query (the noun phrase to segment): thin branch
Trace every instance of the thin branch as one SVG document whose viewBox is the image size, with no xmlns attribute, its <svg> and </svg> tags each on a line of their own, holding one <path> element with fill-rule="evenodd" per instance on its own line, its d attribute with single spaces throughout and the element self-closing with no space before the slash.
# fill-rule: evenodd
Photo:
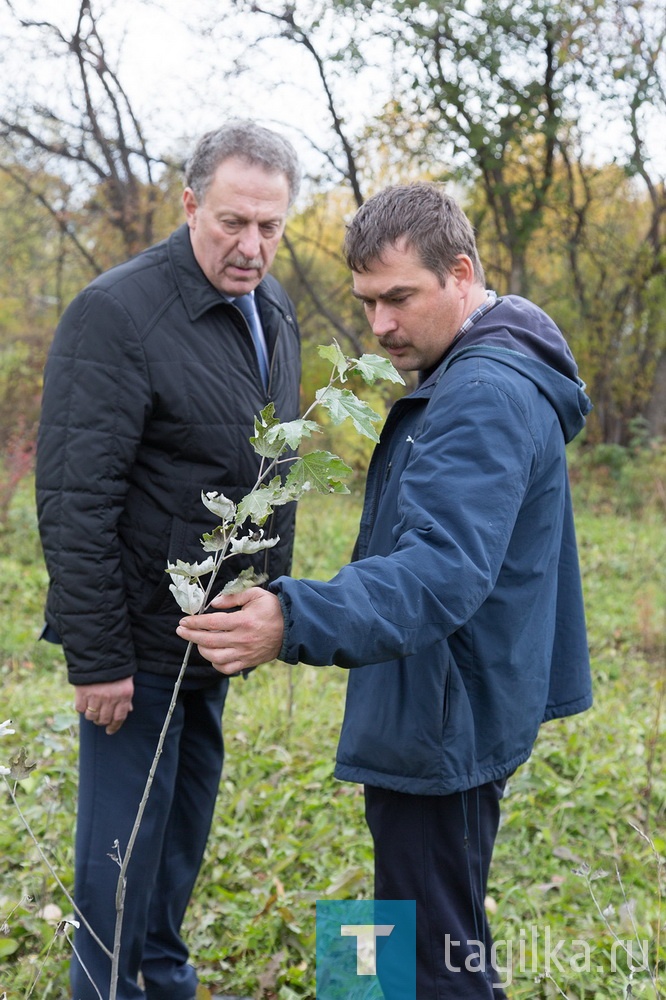
<svg viewBox="0 0 666 1000">
<path fill-rule="evenodd" d="M 18 172 L 6 164 L 0 163 L 0 169 L 8 175 L 39 203 L 52 217 L 63 234 L 69 239 L 97 275 L 102 273 L 102 269 L 79 239 L 64 217 L 63 213 L 50 204 L 43 194 L 35 190 L 29 182 Z"/>
<path fill-rule="evenodd" d="M 346 175 L 351 185 L 357 207 L 361 206 L 364 200 L 362 192 L 353 148 L 346 135 L 342 119 L 338 113 L 336 104 L 326 71 L 326 65 L 311 39 L 304 29 L 297 24 L 292 6 L 286 6 L 280 14 L 264 9 L 257 4 L 253 4 L 251 10 L 277 21 L 283 25 L 283 36 L 305 47 L 314 60 L 325 96 L 334 131 L 342 146 L 347 166 Z"/>
<path fill-rule="evenodd" d="M 107 957 L 111 958 L 112 954 L 98 936 L 76 904 L 73 898 L 63 883 L 44 852 L 20 806 L 10 783 L 3 774 L 4 780 L 15 808 L 24 826 L 35 846 L 41 859 L 74 910 L 85 926 L 88 931 Z"/>
</svg>

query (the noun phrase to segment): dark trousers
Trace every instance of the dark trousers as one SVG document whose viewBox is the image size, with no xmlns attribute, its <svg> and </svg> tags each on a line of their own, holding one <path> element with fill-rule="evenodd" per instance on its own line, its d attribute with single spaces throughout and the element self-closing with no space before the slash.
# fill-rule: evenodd
<svg viewBox="0 0 666 1000">
<path fill-rule="evenodd" d="M 117 996 L 119 1000 L 188 1000 L 196 994 L 197 976 L 188 962 L 188 951 L 180 935 L 180 927 L 199 870 L 210 829 L 223 761 L 221 718 L 228 685 L 227 679 L 212 687 L 181 690 L 128 869 Z M 113 857 L 115 840 L 124 854 L 171 698 L 170 688 L 147 686 L 139 680 L 135 683 L 134 709 L 116 735 L 106 736 L 104 729 L 82 719 L 80 729 L 80 765 L 75 867 L 75 900 L 106 948 L 112 951 L 116 913 L 115 900 L 119 868 Z M 109 996 L 111 962 L 82 924 L 76 934 L 70 974 L 73 1000 L 98 1000 L 99 996 L 85 972 L 86 967 L 103 999 Z M 138 981 L 139 970 L 144 978 L 145 994 Z"/>
<path fill-rule="evenodd" d="M 375 859 L 375 899 L 416 900 L 416 1000 L 500 1000 L 505 996 L 491 967 L 492 942 L 484 907 L 489 867 L 499 823 L 500 803 L 505 784 L 503 780 L 447 796 L 410 795 L 370 786 L 365 787 L 366 818 L 374 841 Z"/>
</svg>

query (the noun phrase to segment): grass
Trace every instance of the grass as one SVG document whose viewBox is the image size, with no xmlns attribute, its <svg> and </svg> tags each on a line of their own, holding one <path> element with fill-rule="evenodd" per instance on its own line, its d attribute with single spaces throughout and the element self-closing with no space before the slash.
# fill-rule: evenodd
<svg viewBox="0 0 666 1000">
<path fill-rule="evenodd" d="M 637 941 L 647 940 L 651 966 L 665 963 L 662 914 L 663 856 L 666 854 L 664 521 L 657 488 L 648 494 L 662 465 L 636 466 L 640 482 L 629 508 L 614 494 L 613 470 L 574 468 L 579 539 L 593 660 L 596 706 L 585 715 L 544 726 L 533 756 L 510 781 L 495 854 L 488 901 L 499 959 L 502 964 L 512 950 L 511 1000 L 544 1000 L 565 995 L 571 1000 L 658 996 L 645 969 L 631 969 L 632 962 L 617 943 L 633 941 L 633 965 L 639 965 Z M 225 711 L 227 760 L 207 857 L 186 919 L 186 934 L 205 988 L 272 999 L 314 998 L 314 908 L 316 899 L 371 897 L 372 857 L 358 786 L 332 780 L 331 773 L 345 691 L 345 672 L 337 669 L 280 666 L 255 671 L 248 682 L 234 681 Z M 29 484 L 15 498 L 0 563 L 4 588 L 0 623 L 1 720 L 12 717 L 16 733 L 0 741 L 0 764 L 24 745 L 35 768 L 17 789 L 17 798 L 43 849 L 68 889 L 71 884 L 73 830 L 76 794 L 75 713 L 58 648 L 38 642 L 45 573 L 40 559 Z M 0 824 L 0 997 L 66 998 L 69 949 L 66 933 L 56 933 L 59 917 L 70 912 L 65 896 L 41 862 L 6 794 Z M 323 501 L 307 496 L 300 508 L 294 574 L 326 578 L 349 558 L 359 511 L 359 496 Z M 631 481 L 631 469 L 622 464 L 624 484 Z M 666 978 L 658 968 L 662 996 Z"/>
</svg>

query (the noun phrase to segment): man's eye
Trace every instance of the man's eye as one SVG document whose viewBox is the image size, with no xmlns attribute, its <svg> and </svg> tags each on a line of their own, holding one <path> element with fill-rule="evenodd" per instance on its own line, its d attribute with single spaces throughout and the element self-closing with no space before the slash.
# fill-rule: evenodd
<svg viewBox="0 0 666 1000">
<path fill-rule="evenodd" d="M 279 232 L 280 226 L 278 223 L 272 223 L 264 225 L 260 227 L 262 232 L 265 236 L 270 237 L 275 235 Z"/>
</svg>

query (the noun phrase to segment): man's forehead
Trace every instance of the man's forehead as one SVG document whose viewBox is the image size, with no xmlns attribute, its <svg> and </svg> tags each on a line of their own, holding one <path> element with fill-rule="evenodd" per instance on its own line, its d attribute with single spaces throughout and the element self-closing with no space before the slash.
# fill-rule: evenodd
<svg viewBox="0 0 666 1000">
<path fill-rule="evenodd" d="M 241 222 L 284 222 L 287 216 L 287 211 L 282 209 L 282 205 L 274 204 L 268 206 L 251 202 L 230 199 L 226 201 L 222 199 L 214 206 L 217 216 L 226 216 Z"/>
<path fill-rule="evenodd" d="M 285 172 L 268 170 L 261 164 L 253 164 L 236 157 L 231 157 L 221 162 L 213 174 L 205 193 L 204 200 L 217 206 L 240 212 L 262 210 L 286 216 L 289 200 L 289 183 Z"/>
<path fill-rule="evenodd" d="M 375 293 L 388 294 L 396 294 L 401 290 L 409 290 L 425 278 L 429 273 L 412 247 L 391 245 L 377 257 L 369 261 L 363 271 L 352 270 L 353 293 L 364 295 L 366 290 L 373 289 Z"/>
</svg>

